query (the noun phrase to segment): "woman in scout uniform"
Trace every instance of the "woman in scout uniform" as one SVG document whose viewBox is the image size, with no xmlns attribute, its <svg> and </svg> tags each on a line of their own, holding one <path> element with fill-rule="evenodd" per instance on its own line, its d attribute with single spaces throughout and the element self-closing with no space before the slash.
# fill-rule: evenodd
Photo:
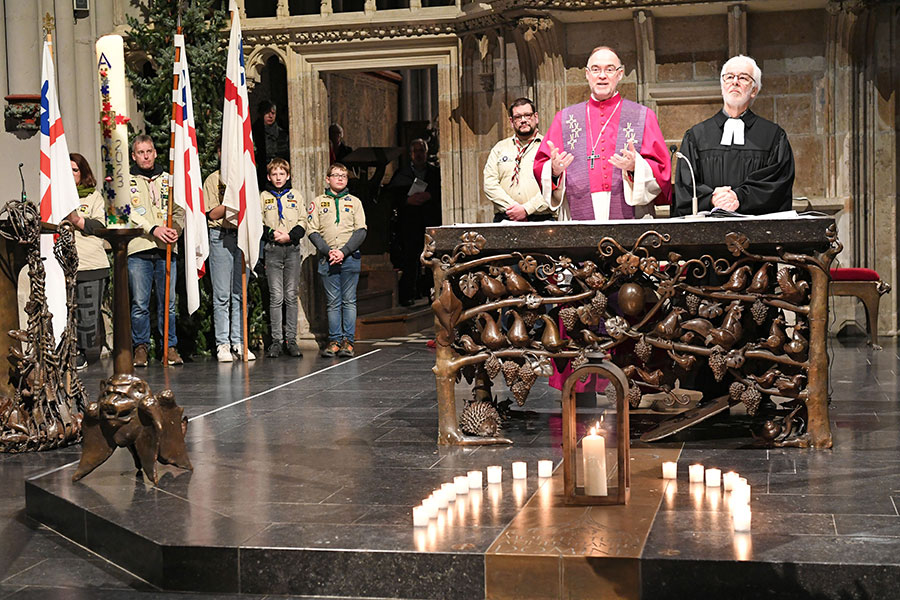
<svg viewBox="0 0 900 600">
<path fill-rule="evenodd" d="M 76 363 L 79 370 L 87 367 L 86 351 L 103 343 L 105 337 L 101 310 L 101 306 L 109 275 L 109 264 L 104 241 L 91 234 L 97 229 L 105 227 L 105 203 L 100 191 L 96 189 L 96 182 L 90 166 L 81 154 L 71 152 L 70 157 L 71 165 L 81 204 L 71 219 L 79 230 L 75 234 L 76 249 L 78 257 L 78 267 L 76 289 L 77 306 L 76 311 L 76 344 L 77 352 Z"/>
<path fill-rule="evenodd" d="M 317 197 L 308 207 L 309 237 L 319 253 L 318 272 L 322 278 L 326 294 L 329 340 L 321 356 L 330 357 L 336 356 L 352 357 L 354 352 L 357 288 L 360 271 L 360 248 L 367 234 L 364 210 L 359 199 L 349 194 L 347 189 L 348 168 L 340 163 L 333 163 L 328 169 L 326 193 Z"/>
<path fill-rule="evenodd" d="M 297 343 L 298 287 L 301 258 L 298 246 L 306 233 L 302 223 L 302 198 L 299 192 L 287 185 L 290 175 L 290 165 L 285 159 L 275 158 L 268 163 L 267 170 L 268 186 L 260 195 L 263 220 L 263 238 L 265 242 L 265 266 L 270 296 L 270 326 L 272 341 L 265 355 L 270 358 L 276 358 L 282 354 L 282 345 L 289 356 L 300 357 L 302 353 Z"/>
</svg>

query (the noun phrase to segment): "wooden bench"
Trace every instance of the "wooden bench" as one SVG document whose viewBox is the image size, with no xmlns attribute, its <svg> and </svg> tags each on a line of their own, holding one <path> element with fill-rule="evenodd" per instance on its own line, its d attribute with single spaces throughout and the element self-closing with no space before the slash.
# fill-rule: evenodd
<svg viewBox="0 0 900 600">
<path fill-rule="evenodd" d="M 866 312 L 867 330 L 869 341 L 874 347 L 879 348 L 878 341 L 878 314 L 880 297 L 891 290 L 891 285 L 882 280 L 876 271 L 866 268 L 836 268 L 830 270 L 831 275 L 830 292 L 831 296 L 853 296 L 862 301 Z"/>
</svg>

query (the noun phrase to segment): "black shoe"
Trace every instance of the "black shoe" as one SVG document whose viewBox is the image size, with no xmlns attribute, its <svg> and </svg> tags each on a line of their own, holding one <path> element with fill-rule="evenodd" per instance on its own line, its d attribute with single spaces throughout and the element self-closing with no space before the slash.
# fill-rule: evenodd
<svg viewBox="0 0 900 600">
<path fill-rule="evenodd" d="M 85 369 L 89 366 L 85 356 L 84 352 L 79 350 L 76 354 L 75 362 L 76 366 L 76 370 L 80 371 Z"/>
<path fill-rule="evenodd" d="M 295 340 L 291 340 L 285 344 L 285 350 L 288 355 L 292 357 L 302 357 L 302 352 L 299 346 Z"/>
<path fill-rule="evenodd" d="M 400 300 L 399 305 L 405 307 L 409 307 L 411 306 L 416 302 L 412 299 L 402 299 L 404 300 Z"/>
<path fill-rule="evenodd" d="M 266 358 L 277 358 L 281 356 L 282 352 L 282 342 L 272 342 L 266 352 Z"/>
</svg>

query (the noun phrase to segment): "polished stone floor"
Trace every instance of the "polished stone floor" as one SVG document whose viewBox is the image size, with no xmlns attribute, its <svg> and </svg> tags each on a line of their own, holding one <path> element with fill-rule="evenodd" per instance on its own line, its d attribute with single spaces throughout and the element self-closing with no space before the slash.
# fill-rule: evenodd
<svg viewBox="0 0 900 600">
<path fill-rule="evenodd" d="M 354 589 L 368 597 L 438 597 L 447 584 L 468 597 L 482 597 L 486 582 L 484 554 L 563 555 L 578 543 L 553 524 L 540 523 L 528 529 L 531 540 L 553 539 L 555 543 L 529 546 L 510 533 L 544 484 L 532 474 L 538 458 L 560 459 L 557 396 L 540 383 L 505 431 L 515 442 L 514 447 L 437 448 L 432 354 L 420 337 L 361 345 L 354 361 L 318 358 L 259 360 L 248 367 L 196 361 L 176 370 L 152 366 L 141 373 L 155 389 L 170 386 L 191 420 L 188 437 L 194 473 L 165 469 L 158 490 L 133 477 L 129 454 L 121 450 L 80 485 L 69 484 L 72 466 L 55 470 L 78 459 L 78 448 L 30 455 L 0 455 L 0 598 L 183 598 L 200 594 L 166 592 L 75 542 L 97 548 L 97 532 L 109 521 L 127 527 L 129 536 L 105 529 L 109 544 L 131 549 L 115 559 L 121 565 L 184 563 L 183 572 L 165 572 L 164 579 L 210 590 L 244 589 L 243 598 L 263 598 L 260 589 L 348 597 Z M 882 353 L 861 345 L 834 343 L 831 380 L 834 450 L 767 450 L 753 447 L 746 418 L 736 415 L 711 422 L 648 450 L 681 452 L 679 469 L 693 462 L 741 471 L 753 485 L 753 534 L 734 536 L 720 496 L 689 488 L 683 475 L 677 486 L 658 485 L 659 507 L 639 548 L 639 595 L 623 592 L 621 597 L 684 598 L 698 595 L 698 582 L 705 583 L 701 597 L 894 598 L 900 582 L 900 521 L 895 498 L 900 495 L 900 417 L 897 401 L 898 347 L 889 340 Z M 504 483 L 499 493 L 473 493 L 438 534 L 413 531 L 409 508 L 447 478 L 491 464 L 505 465 Z M 566 587 L 566 573 L 534 570 L 489 593 L 495 597 L 582 597 Z M 25 516 L 24 479 L 35 478 L 29 502 L 41 507 L 44 490 L 88 510 L 93 521 L 70 521 L 63 510 L 52 531 Z M 509 463 L 518 459 L 529 461 L 529 479 L 516 487 L 510 480 Z M 190 545 L 202 548 L 216 568 L 191 569 Z M 573 527 L 583 533 L 599 526 L 586 508 Z M 85 372 L 86 384 L 93 389 L 109 365 L 99 365 Z M 415 581 L 405 594 L 390 593 L 398 576 Z M 160 544 L 186 553 L 160 557 L 152 554 Z M 224 547 L 242 548 L 237 569 Z M 591 559 L 610 555 L 602 544 L 586 553 Z"/>
</svg>

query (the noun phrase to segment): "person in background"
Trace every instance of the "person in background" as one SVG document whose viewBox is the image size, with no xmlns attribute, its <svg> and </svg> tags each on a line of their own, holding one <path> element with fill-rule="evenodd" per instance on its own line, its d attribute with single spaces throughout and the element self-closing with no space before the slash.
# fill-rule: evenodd
<svg viewBox="0 0 900 600">
<path fill-rule="evenodd" d="M 302 224 L 302 213 L 303 201 L 300 193 L 289 186 L 290 166 L 286 159 L 274 158 L 267 166 L 268 185 L 259 197 L 262 205 L 263 233 L 266 260 L 265 268 L 270 298 L 270 329 L 272 341 L 266 353 L 267 358 L 278 358 L 284 350 L 292 357 L 301 357 L 302 353 L 297 342 L 298 292 L 301 259 L 299 245 L 305 234 L 305 230 Z"/>
<path fill-rule="evenodd" d="M 441 225 L 441 192 L 440 169 L 428 162 L 428 145 L 423 139 L 414 139 L 409 146 L 411 162 L 397 171 L 391 179 L 387 187 L 398 214 L 398 222 L 402 261 L 400 267 L 402 274 L 399 283 L 399 300 L 401 305 L 410 306 L 415 302 L 416 298 L 427 294 L 431 286 L 431 275 L 426 275 L 420 262 L 420 256 L 424 247 L 424 231 L 426 227 Z"/>
<path fill-rule="evenodd" d="M 261 100 L 257 106 L 257 118 L 252 125 L 252 133 L 254 144 L 254 155 L 256 162 L 259 188 L 264 189 L 267 183 L 267 165 L 274 157 L 289 160 L 289 140 L 287 131 L 280 126 L 277 121 L 277 109 L 275 104 L 268 100 Z"/>
<path fill-rule="evenodd" d="M 360 272 L 360 247 L 365 239 L 367 232 L 364 209 L 360 200 L 348 192 L 347 186 L 349 173 L 347 167 L 340 163 L 333 163 L 328 170 L 325 193 L 314 200 L 309 206 L 308 215 L 309 238 L 319 253 L 318 272 L 322 279 L 326 295 L 329 340 L 322 352 L 323 357 L 354 357 L 357 291 Z"/>
<path fill-rule="evenodd" d="M 337 123 L 332 123 L 329 128 L 328 132 L 329 140 L 329 163 L 340 162 L 345 157 L 352 152 L 353 149 L 344 143 L 344 135 L 343 128 Z"/>
</svg>

